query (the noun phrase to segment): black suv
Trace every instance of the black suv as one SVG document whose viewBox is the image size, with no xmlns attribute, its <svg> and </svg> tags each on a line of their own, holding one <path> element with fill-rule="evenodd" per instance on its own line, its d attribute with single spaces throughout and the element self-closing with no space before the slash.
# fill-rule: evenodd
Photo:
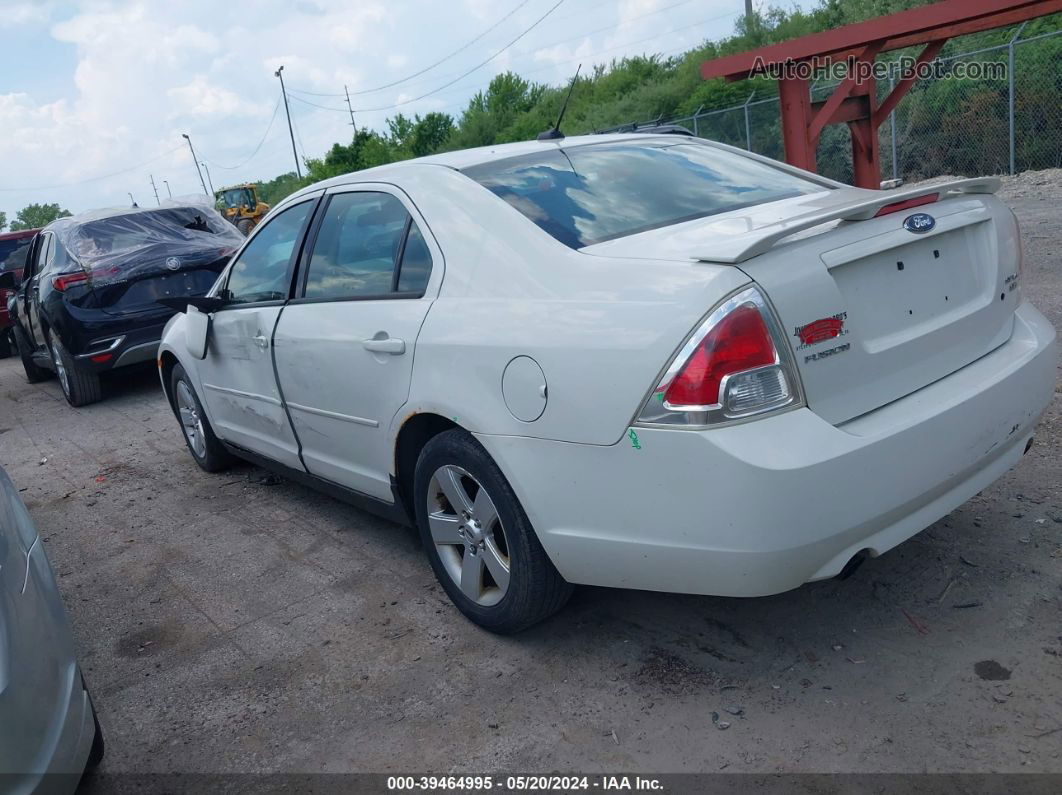
<svg viewBox="0 0 1062 795">
<path fill-rule="evenodd" d="M 101 210 L 58 220 L 42 229 L 32 243 L 21 278 L 11 272 L 0 274 L 0 286 L 17 290 L 8 302 L 17 347 L 29 382 L 37 382 L 54 372 L 70 405 L 79 406 L 100 400 L 100 372 L 154 359 L 165 324 L 175 312 L 158 299 L 205 295 L 244 237 L 209 206 L 171 206 L 149 209 Z"/>
</svg>

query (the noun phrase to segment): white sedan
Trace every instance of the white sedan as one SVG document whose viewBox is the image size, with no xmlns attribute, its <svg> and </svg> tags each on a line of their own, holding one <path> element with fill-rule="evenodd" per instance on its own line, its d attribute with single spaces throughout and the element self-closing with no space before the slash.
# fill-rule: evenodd
<svg viewBox="0 0 1062 795">
<path fill-rule="evenodd" d="M 191 299 L 165 330 L 159 358 L 162 382 L 197 464 L 213 472 L 237 455 L 419 528 L 433 570 L 458 608 L 480 625 L 498 632 L 518 631 L 561 608 L 575 583 L 739 597 L 771 594 L 836 574 L 868 555 L 878 555 L 925 528 L 997 479 L 1023 456 L 1055 386 L 1055 331 L 1020 291 L 1022 247 L 1014 214 L 992 194 L 999 182 L 987 177 L 887 193 L 853 188 L 741 150 L 682 135 L 626 134 L 528 142 L 443 154 L 353 173 L 311 186 L 284 200 L 252 234 L 206 298 Z"/>
</svg>

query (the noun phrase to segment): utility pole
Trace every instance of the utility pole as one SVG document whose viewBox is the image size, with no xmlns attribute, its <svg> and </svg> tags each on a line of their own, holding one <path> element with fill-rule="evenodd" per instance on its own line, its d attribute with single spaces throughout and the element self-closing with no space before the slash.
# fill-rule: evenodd
<svg viewBox="0 0 1062 795">
<path fill-rule="evenodd" d="M 745 10 L 746 32 L 747 34 L 751 26 L 753 14 L 753 0 L 745 0 Z"/>
<path fill-rule="evenodd" d="M 137 207 L 139 205 L 137 205 L 132 193 L 131 192 L 127 192 L 128 197 L 129 196 L 131 204 L 133 207 Z"/>
<path fill-rule="evenodd" d="M 151 185 L 153 189 L 156 199 L 158 205 L 161 206 L 161 203 L 156 185 L 154 182 L 153 175 L 149 175 Z"/>
<path fill-rule="evenodd" d="M 353 111 L 349 96 L 349 92 L 345 83 L 344 88 L 346 96 L 346 103 L 348 104 L 348 108 L 350 112 L 351 122 L 353 129 L 353 133 L 356 138 L 356 125 Z"/>
<path fill-rule="evenodd" d="M 294 132 L 293 131 L 288 103 L 282 73 L 284 67 L 282 64 L 275 73 L 280 80 L 285 108 L 289 129 L 289 134 L 291 138 L 292 149 L 296 167 L 297 176 L 301 179 L 301 170 L 298 159 L 298 155 L 295 144 Z"/>
<path fill-rule="evenodd" d="M 199 166 L 199 162 L 195 154 L 193 145 L 188 134 L 181 134 L 187 140 L 193 159 L 193 161 L 196 166 L 204 193 L 209 196 L 202 172 Z"/>
<path fill-rule="evenodd" d="M 202 162 L 201 164 L 203 168 L 206 172 L 208 182 L 210 186 L 211 196 L 215 193 L 213 185 L 211 176 L 206 162 Z"/>
<path fill-rule="evenodd" d="M 167 190 L 168 195 L 172 200 L 172 192 L 169 185 L 168 180 L 163 180 Z"/>
</svg>

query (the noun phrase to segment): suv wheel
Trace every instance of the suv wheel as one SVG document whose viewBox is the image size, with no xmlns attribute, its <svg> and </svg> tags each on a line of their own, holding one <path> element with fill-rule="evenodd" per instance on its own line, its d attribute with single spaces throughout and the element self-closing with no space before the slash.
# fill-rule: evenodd
<svg viewBox="0 0 1062 795">
<path fill-rule="evenodd" d="M 189 450 L 198 465 L 207 472 L 217 472 L 229 467 L 234 460 L 215 435 L 200 401 L 183 367 L 177 363 L 171 372 L 170 389 L 174 410 L 181 425 L 184 437 Z"/>
<path fill-rule="evenodd" d="M 33 360 L 32 355 L 33 347 L 20 326 L 16 325 L 12 329 L 18 352 L 25 371 L 26 378 L 29 383 L 37 383 L 43 381 L 50 375 L 49 371 L 37 365 Z"/>
<path fill-rule="evenodd" d="M 71 406 L 78 407 L 97 402 L 103 397 L 99 374 L 80 370 L 57 336 L 47 333 L 46 338 L 55 371 L 66 400 Z"/>
<path fill-rule="evenodd" d="M 438 580 L 457 607 L 472 621 L 489 630 L 501 634 L 517 632 L 552 615 L 564 605 L 574 589 L 560 575 L 541 546 L 527 516 L 501 471 L 480 444 L 467 431 L 456 429 L 439 434 L 426 444 L 420 455 L 413 480 L 418 527 L 431 564 Z"/>
</svg>

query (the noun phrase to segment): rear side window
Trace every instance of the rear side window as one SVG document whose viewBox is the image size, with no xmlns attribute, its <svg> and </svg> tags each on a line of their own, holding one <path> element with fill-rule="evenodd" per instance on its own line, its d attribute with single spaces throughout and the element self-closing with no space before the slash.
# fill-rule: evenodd
<svg viewBox="0 0 1062 795">
<path fill-rule="evenodd" d="M 321 222 L 309 263 L 304 292 L 304 298 L 321 300 L 353 298 L 388 297 L 395 293 L 422 294 L 431 268 L 431 258 L 420 231 L 401 202 L 392 195 L 378 192 L 354 192 L 332 195 Z"/>
<path fill-rule="evenodd" d="M 649 141 L 615 144 L 595 144 L 562 149 L 550 148 L 538 153 L 468 167 L 462 172 L 493 192 L 563 244 L 575 248 L 707 216 L 803 194 L 825 191 L 827 187 L 755 160 L 708 145 L 690 141 L 672 142 Z"/>
</svg>

